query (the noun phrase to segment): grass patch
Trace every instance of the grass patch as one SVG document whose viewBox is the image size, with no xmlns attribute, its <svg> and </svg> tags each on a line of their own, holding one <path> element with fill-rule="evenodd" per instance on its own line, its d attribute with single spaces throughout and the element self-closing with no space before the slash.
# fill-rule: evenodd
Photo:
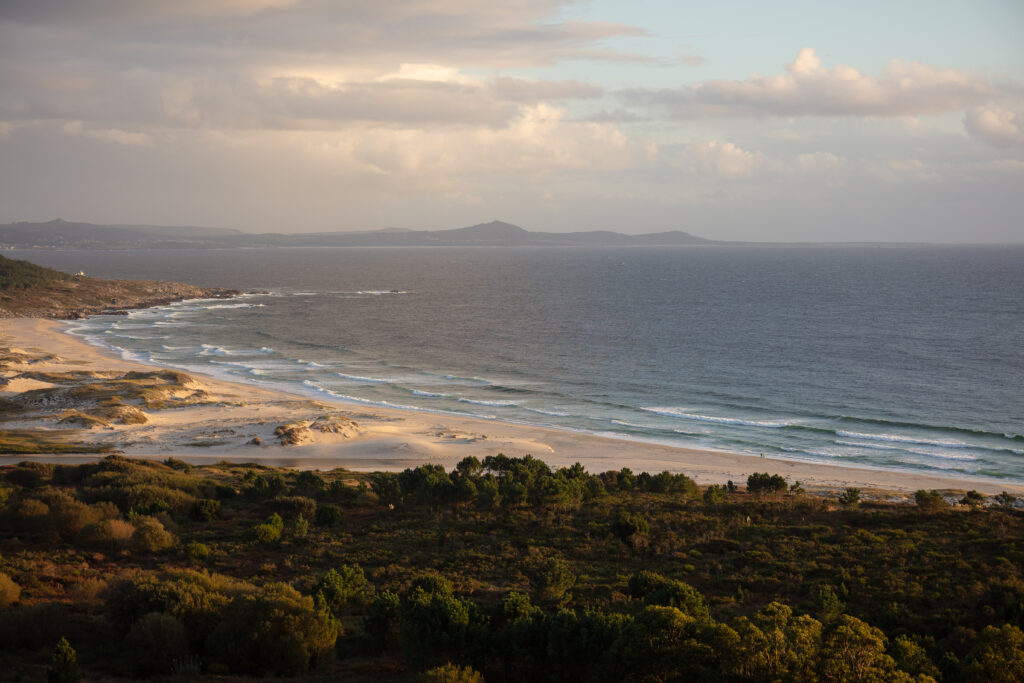
<svg viewBox="0 0 1024 683">
<path fill-rule="evenodd" d="M 109 453 L 114 451 L 113 445 L 105 444 L 93 444 L 81 442 L 73 442 L 56 439 L 49 433 L 37 430 L 5 430 L 0 432 L 0 454 L 68 454 L 91 453 Z"/>
</svg>

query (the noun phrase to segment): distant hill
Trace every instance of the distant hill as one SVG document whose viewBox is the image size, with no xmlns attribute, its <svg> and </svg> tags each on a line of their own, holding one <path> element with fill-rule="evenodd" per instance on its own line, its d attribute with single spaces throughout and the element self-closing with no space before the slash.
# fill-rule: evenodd
<svg viewBox="0 0 1024 683">
<path fill-rule="evenodd" d="M 147 248 L 196 246 L 243 233 L 235 230 L 212 228 L 135 225 L 100 225 L 56 220 L 38 223 L 20 222 L 0 226 L 0 245 L 27 248 L 35 247 L 52 248 Z"/>
<path fill-rule="evenodd" d="M 532 232 L 508 223 L 496 221 L 455 229 L 424 231 L 393 228 L 360 232 L 326 232 L 291 234 L 275 233 L 251 234 L 233 230 L 206 228 L 115 225 L 111 226 L 67 222 L 60 219 L 43 223 L 14 223 L 0 226 L 0 246 L 16 248 L 113 249 L 214 247 L 429 246 L 676 246 L 711 244 L 716 242 L 679 231 L 640 235 L 629 235 L 608 231 L 565 233 Z"/>
<path fill-rule="evenodd" d="M 21 260 L 15 260 L 0 256 L 0 318 L 20 317 L 79 318 L 87 315 L 160 305 L 185 299 L 230 297 L 240 293 L 234 290 L 201 288 L 179 283 L 125 280 L 106 280 L 68 274 Z"/>
<path fill-rule="evenodd" d="M 69 274 L 22 260 L 15 260 L 0 256 L 0 291 L 9 291 L 22 290 L 37 287 L 44 287 L 72 278 Z"/>
</svg>

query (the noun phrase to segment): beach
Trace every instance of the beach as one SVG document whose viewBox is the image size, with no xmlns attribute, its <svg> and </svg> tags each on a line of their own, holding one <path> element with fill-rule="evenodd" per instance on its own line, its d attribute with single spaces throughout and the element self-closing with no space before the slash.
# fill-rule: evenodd
<svg viewBox="0 0 1024 683">
<path fill-rule="evenodd" d="M 744 483 L 748 474 L 765 471 L 779 474 L 811 491 L 836 490 L 855 486 L 867 493 L 905 495 L 920 489 L 974 490 L 991 495 L 1004 490 L 1024 494 L 1024 487 L 998 481 L 950 477 L 889 470 L 853 468 L 688 448 L 480 418 L 325 401 L 268 389 L 255 384 L 230 382 L 192 372 L 182 386 L 175 386 L 171 402 L 156 409 L 143 409 L 145 423 L 78 425 L 58 424 L 58 416 L 77 406 L 63 403 L 64 412 L 45 417 L 33 412 L 6 418 L 4 429 L 41 429 L 78 442 L 110 445 L 127 456 L 164 459 L 171 457 L 198 464 L 224 460 L 320 470 L 342 467 L 358 471 L 397 470 L 433 462 L 449 469 L 466 456 L 482 458 L 500 453 L 510 456 L 532 455 L 555 468 L 580 463 L 591 473 L 628 467 L 635 472 L 683 472 L 702 484 Z M 0 346 L 8 348 L 0 398 L 15 399 L 27 392 L 56 387 L 55 376 L 77 373 L 77 381 L 96 377 L 110 382 L 127 373 L 154 373 L 163 369 L 126 360 L 65 333 L 63 323 L 38 319 L 0 320 Z M 5 455 L 0 463 L 29 459 L 79 461 L 97 456 L 40 454 L 31 456 Z"/>
</svg>

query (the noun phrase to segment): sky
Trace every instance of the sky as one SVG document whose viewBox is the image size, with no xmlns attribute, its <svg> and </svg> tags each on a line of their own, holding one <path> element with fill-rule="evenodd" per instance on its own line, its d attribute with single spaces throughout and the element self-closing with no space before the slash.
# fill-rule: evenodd
<svg viewBox="0 0 1024 683">
<path fill-rule="evenodd" d="M 498 219 L 539 231 L 613 230 L 633 234 L 678 229 L 714 239 L 780 241 L 1024 242 L 1024 1 L 862 0 L 610 1 L 506 0 L 500 3 L 441 0 L 0 0 L 0 222 L 66 220 L 113 224 L 201 225 L 257 232 L 453 228 Z"/>
</svg>

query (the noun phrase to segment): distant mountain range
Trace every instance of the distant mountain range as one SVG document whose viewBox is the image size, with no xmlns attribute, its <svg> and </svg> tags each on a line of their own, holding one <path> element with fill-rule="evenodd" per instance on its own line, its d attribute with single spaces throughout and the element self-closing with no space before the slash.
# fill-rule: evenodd
<svg viewBox="0 0 1024 683">
<path fill-rule="evenodd" d="M 292 234 L 272 233 L 254 234 L 228 229 L 134 225 L 98 225 L 57 220 L 35 223 L 22 222 L 0 225 L 0 248 L 130 249 L 152 248 L 233 247 L 287 247 L 402 246 L 681 246 L 719 243 L 678 230 L 642 235 L 629 235 L 608 231 L 565 233 L 532 232 L 511 224 L 497 221 L 456 229 L 427 231 L 396 229 L 356 232 L 325 232 Z"/>
</svg>

